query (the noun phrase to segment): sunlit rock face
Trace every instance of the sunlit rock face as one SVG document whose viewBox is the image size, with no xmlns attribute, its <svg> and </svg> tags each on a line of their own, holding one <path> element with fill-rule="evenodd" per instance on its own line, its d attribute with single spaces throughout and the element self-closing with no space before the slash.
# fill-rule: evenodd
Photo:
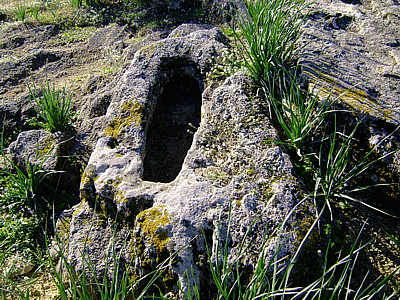
<svg viewBox="0 0 400 300">
<path fill-rule="evenodd" d="M 363 114 L 394 124 L 400 124 L 400 103 L 399 99 L 400 91 L 400 19 L 398 15 L 400 8 L 398 1 L 377 1 L 339 0 L 327 1 L 319 0 L 313 2 L 310 8 L 310 14 L 303 28 L 304 32 L 302 39 L 304 47 L 301 51 L 300 63 L 303 67 L 303 72 L 312 83 L 317 82 L 315 89 L 313 83 L 314 93 L 320 93 L 320 96 L 325 97 L 330 93 L 332 99 L 338 98 L 343 103 L 352 109 Z"/>
</svg>

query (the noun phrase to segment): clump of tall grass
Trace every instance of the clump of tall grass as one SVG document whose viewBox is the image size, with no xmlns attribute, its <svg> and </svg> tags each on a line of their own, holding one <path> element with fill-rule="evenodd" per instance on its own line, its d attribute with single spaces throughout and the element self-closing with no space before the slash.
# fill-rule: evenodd
<svg viewBox="0 0 400 300">
<path fill-rule="evenodd" d="M 74 114 L 71 105 L 72 94 L 67 93 L 65 87 L 61 90 L 57 90 L 54 84 L 51 86 L 49 82 L 41 88 L 42 96 L 38 91 L 34 82 L 33 83 L 33 91 L 29 85 L 28 87 L 30 96 L 40 108 L 37 112 L 42 121 L 43 122 L 34 122 L 35 125 L 38 125 L 53 133 L 59 131 L 67 131 L 70 127 Z"/>
<path fill-rule="evenodd" d="M 14 14 L 20 21 L 25 22 L 27 11 L 28 13 L 28 7 L 26 5 L 20 4 L 22 5 L 17 5 L 12 11 Z"/>
<path fill-rule="evenodd" d="M 56 171 L 42 169 L 44 161 L 40 164 L 33 164 L 26 158 L 24 167 L 20 167 L 11 159 L 6 154 L 3 145 L 3 134 L 2 132 L 0 144 L 0 154 L 3 161 L 3 167 L 0 171 L 0 266 L 0 295 L 3 299 L 7 299 L 5 295 L 12 295 L 10 299 L 29 299 L 29 291 L 14 282 L 12 277 L 17 266 L 9 264 L 13 259 L 24 260 L 24 263 L 34 264 L 41 260 L 41 250 L 40 244 L 42 231 L 41 226 L 41 222 L 45 218 L 42 214 L 43 200 L 39 195 L 39 191 L 46 177 Z M 29 285 L 30 279 L 24 284 Z"/>
<path fill-rule="evenodd" d="M 38 22 L 39 22 L 39 12 L 40 12 L 42 8 L 41 5 L 37 4 L 35 4 L 30 7 L 30 13 L 33 18 Z"/>
<path fill-rule="evenodd" d="M 282 234 L 290 217 L 297 208 L 312 195 L 308 195 L 296 205 L 271 235 L 265 234 L 263 242 L 260 246 L 258 259 L 250 276 L 244 274 L 241 262 L 249 249 L 247 239 L 251 231 L 251 225 L 241 242 L 239 251 L 235 259 L 228 258 L 228 252 L 230 224 L 230 213 L 227 222 L 227 237 L 225 241 L 218 241 L 216 247 L 217 251 L 213 260 L 207 244 L 208 259 L 212 276 L 210 290 L 215 289 L 216 293 L 211 299 L 222 299 L 226 300 L 235 299 L 241 300 L 262 299 L 375 299 L 399 269 L 398 268 L 384 278 L 376 280 L 371 284 L 367 284 L 367 273 L 363 278 L 359 287 L 353 284 L 355 271 L 360 253 L 373 242 L 362 243 L 360 239 L 363 227 L 346 254 L 343 250 L 333 255 L 337 257 L 333 261 L 330 256 L 329 241 L 325 252 L 320 251 L 321 261 L 316 263 L 315 269 L 321 271 L 313 277 L 311 274 L 307 275 L 310 279 L 305 286 L 292 284 L 299 274 L 293 274 L 296 267 L 312 231 L 316 229 L 326 207 L 325 204 L 298 247 L 291 257 L 278 258 L 283 245 L 285 241 Z M 184 295 L 188 299 L 202 300 L 201 293 L 195 285 Z M 268 246 L 275 241 L 275 251 L 271 260 Z M 384 295 L 382 299 L 395 299 L 397 293 L 396 291 L 388 295 Z"/>
<path fill-rule="evenodd" d="M 0 153 L 5 169 L 0 171 L 4 188 L 0 202 L 0 208 L 7 208 L 7 211 L 14 212 L 16 207 L 17 211 L 21 205 L 26 206 L 31 210 L 32 215 L 36 209 L 37 199 L 37 193 L 45 178 L 52 174 L 58 172 L 53 170 L 46 170 L 42 167 L 46 161 L 44 158 L 41 163 L 31 163 L 27 157 L 25 160 L 25 164 L 24 168 L 19 167 L 14 161 L 7 156 L 3 147 L 3 133 L 1 137 Z"/>
<path fill-rule="evenodd" d="M 284 75 L 282 71 L 287 69 L 288 63 L 295 55 L 299 48 L 296 48 L 296 43 L 299 39 L 302 33 L 301 26 L 303 21 L 307 15 L 303 13 L 307 7 L 305 0 L 257 0 L 255 1 L 244 1 L 246 8 L 245 15 L 238 17 L 234 23 L 240 30 L 234 30 L 237 45 L 241 53 L 246 67 L 252 76 L 259 82 L 267 87 L 271 81 L 276 80 L 277 74 Z"/>
<path fill-rule="evenodd" d="M 318 164 L 315 168 L 314 175 L 316 194 L 324 199 L 328 206 L 331 213 L 332 220 L 332 211 L 329 203 L 335 198 L 343 198 L 358 203 L 385 214 L 386 213 L 350 195 L 352 194 L 372 187 L 389 185 L 391 184 L 377 184 L 370 186 L 365 186 L 353 188 L 349 187 L 351 182 L 369 169 L 372 165 L 381 161 L 399 151 L 398 149 L 390 151 L 376 159 L 372 159 L 373 155 L 379 147 L 397 131 L 400 127 L 399 126 L 391 133 L 382 139 L 369 151 L 356 162 L 350 166 L 350 157 L 355 139 L 355 134 L 361 122 L 360 120 L 350 133 L 342 132 L 337 132 L 336 127 L 336 119 L 335 117 L 334 132 L 328 138 L 324 139 L 328 144 L 328 150 L 325 154 L 325 142 L 321 142 L 318 158 Z M 341 139 L 337 138 L 340 134 Z"/>
<path fill-rule="evenodd" d="M 373 164 L 383 160 L 397 151 L 392 151 L 377 159 L 371 159 L 373 153 L 391 134 L 384 139 L 363 157 L 353 166 L 349 166 L 348 157 L 352 150 L 353 138 L 358 125 L 354 129 L 350 135 L 339 145 L 338 136 L 346 133 L 334 133 L 329 137 L 320 137 L 321 150 L 317 153 L 304 153 L 304 143 L 310 141 L 310 135 L 318 129 L 324 122 L 327 115 L 336 111 L 330 109 L 331 105 L 339 98 L 331 99 L 329 95 L 322 102 L 313 91 L 306 91 L 301 88 L 296 77 L 297 67 L 293 64 L 296 54 L 302 48 L 296 48 L 296 44 L 302 34 L 301 27 L 302 23 L 307 16 L 305 0 L 257 0 L 245 2 L 246 11 L 244 16 L 239 16 L 236 21 L 239 30 L 234 31 L 238 47 L 243 57 L 246 68 L 259 84 L 264 94 L 274 118 L 283 132 L 285 140 L 277 143 L 285 144 L 294 150 L 306 171 L 311 174 L 314 185 L 314 193 L 329 202 L 338 197 L 365 204 L 348 195 L 350 193 L 360 191 L 369 187 L 359 188 L 344 192 L 349 182 L 364 172 Z M 327 140 L 330 144 L 327 157 L 323 151 Z M 313 143 L 319 143 L 314 139 Z M 313 158 L 317 157 L 317 163 Z"/>
<path fill-rule="evenodd" d="M 327 114 L 331 112 L 329 109 L 331 105 L 329 101 L 331 97 L 327 97 L 321 104 L 318 95 L 314 95 L 312 91 L 303 91 L 298 84 L 298 80 L 292 75 L 288 74 L 289 81 L 276 76 L 276 80 L 269 84 L 268 89 L 263 82 L 262 87 L 264 92 L 269 106 L 273 113 L 279 125 L 283 130 L 286 140 L 280 143 L 290 146 L 297 153 L 300 158 L 302 157 L 303 147 L 305 141 L 309 140 L 311 134 L 317 130 L 323 123 Z M 275 81 L 278 84 L 278 88 L 271 88 Z"/>
</svg>

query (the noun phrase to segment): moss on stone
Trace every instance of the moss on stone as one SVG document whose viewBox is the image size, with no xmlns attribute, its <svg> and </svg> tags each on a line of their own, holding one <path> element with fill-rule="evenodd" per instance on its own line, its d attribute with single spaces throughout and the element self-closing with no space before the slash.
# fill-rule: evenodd
<svg viewBox="0 0 400 300">
<path fill-rule="evenodd" d="M 392 110 L 382 108 L 382 106 L 377 103 L 374 98 L 369 95 L 364 91 L 354 88 L 346 88 L 338 84 L 338 79 L 332 75 L 326 74 L 320 74 L 318 78 L 315 78 L 310 80 L 312 84 L 311 87 L 315 90 L 320 98 L 325 98 L 330 97 L 333 101 L 336 97 L 342 102 L 352 107 L 358 111 L 369 115 L 382 118 L 387 121 L 390 121 Z M 323 84 L 320 83 L 322 80 Z"/>
<path fill-rule="evenodd" d="M 145 117 L 143 116 L 144 106 L 136 101 L 129 101 L 122 104 L 120 108 L 121 114 L 120 116 L 115 116 L 110 125 L 105 129 L 105 134 L 113 138 L 113 139 L 117 139 L 122 133 L 125 128 L 129 127 L 135 123 L 137 127 L 145 121 Z"/>
<path fill-rule="evenodd" d="M 171 223 L 170 216 L 164 206 L 157 206 L 146 210 L 139 213 L 137 217 L 138 225 L 148 240 L 155 248 L 158 253 L 162 252 L 169 240 L 168 234 L 168 230 L 164 226 Z"/>
<path fill-rule="evenodd" d="M 307 217 L 303 219 L 296 222 L 292 224 L 292 226 L 297 227 L 296 234 L 296 241 L 292 243 L 297 251 L 297 247 L 298 248 L 310 229 L 315 220 L 313 217 Z M 310 235 L 308 237 L 307 241 L 304 246 L 304 250 L 306 255 L 309 254 L 315 250 L 316 246 L 320 243 L 322 238 L 319 233 L 318 229 L 315 227 L 312 231 Z"/>
<path fill-rule="evenodd" d="M 172 270 L 168 269 L 162 274 L 162 280 L 164 284 L 167 288 L 169 290 L 171 290 L 178 280 L 178 278 L 177 276 Z"/>
<path fill-rule="evenodd" d="M 39 159 L 40 158 L 47 156 L 51 153 L 55 146 L 52 144 L 53 138 L 50 136 L 43 139 L 41 139 L 39 149 L 38 147 L 38 151 L 37 155 Z"/>
<path fill-rule="evenodd" d="M 127 203 L 128 201 L 128 200 L 124 195 L 123 191 L 117 190 L 114 196 L 114 202 L 119 203 Z"/>
<path fill-rule="evenodd" d="M 68 240 L 70 227 L 71 219 L 71 217 L 69 217 L 62 219 L 61 221 L 61 218 L 59 223 L 58 221 L 57 228 L 57 234 L 60 239 L 64 242 Z"/>
<path fill-rule="evenodd" d="M 164 47 L 164 43 L 161 41 L 157 41 L 159 42 L 150 43 L 152 44 L 143 47 L 141 51 L 141 53 L 147 56 L 148 58 L 153 56 L 155 54 L 160 50 L 160 48 Z"/>
</svg>

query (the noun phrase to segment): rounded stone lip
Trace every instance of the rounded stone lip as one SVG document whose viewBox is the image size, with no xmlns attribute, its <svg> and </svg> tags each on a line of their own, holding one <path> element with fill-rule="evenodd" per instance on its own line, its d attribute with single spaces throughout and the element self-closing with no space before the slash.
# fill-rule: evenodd
<svg viewBox="0 0 400 300">
<path fill-rule="evenodd" d="M 142 189 L 174 185 L 174 182 L 167 184 L 143 181 L 142 179 L 147 127 L 155 107 L 157 100 L 170 77 L 176 72 L 185 73 L 199 82 L 201 92 L 203 88 L 203 79 L 207 71 L 211 68 L 212 58 L 220 53 L 225 46 L 223 34 L 216 28 L 208 29 L 204 26 L 198 25 L 183 24 L 172 32 L 167 38 L 144 47 L 136 53 L 130 66 L 113 89 L 112 100 L 107 110 L 102 128 L 102 132 L 91 155 L 81 182 L 81 198 L 88 197 L 87 191 L 91 191 L 94 198 L 98 195 L 113 201 L 119 210 L 124 211 L 137 196 L 138 192 Z M 194 150 L 193 146 L 196 142 L 196 134 L 189 152 Z M 182 170 L 188 170 L 184 160 Z M 175 180 L 179 180 L 179 173 Z"/>
</svg>

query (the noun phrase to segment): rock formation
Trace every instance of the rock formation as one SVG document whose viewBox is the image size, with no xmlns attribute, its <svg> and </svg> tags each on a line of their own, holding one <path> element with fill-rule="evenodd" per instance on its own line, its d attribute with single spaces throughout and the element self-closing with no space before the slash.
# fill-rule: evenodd
<svg viewBox="0 0 400 300">
<path fill-rule="evenodd" d="M 400 116 L 400 104 L 399 100 L 400 90 L 400 37 L 399 30 L 400 26 L 399 5 L 398 1 L 362 1 L 335 0 L 331 1 L 316 1 L 311 5 L 309 17 L 304 27 L 304 34 L 302 38 L 304 48 L 301 52 L 300 62 L 304 71 L 313 82 L 318 78 L 319 83 L 323 83 L 324 95 L 330 92 L 354 110 L 392 124 L 399 124 Z"/>
<path fill-rule="evenodd" d="M 299 63 L 302 67 L 302 73 L 310 83 L 310 90 L 324 99 L 330 95 L 331 100 L 343 104 L 345 108 L 358 114 L 368 128 L 363 134 L 372 147 L 385 136 L 394 131 L 396 126 L 400 124 L 400 32 L 400 4 L 396 1 L 383 1 L 334 0 L 330 1 L 316 1 L 311 4 L 308 18 L 303 28 L 304 32 L 301 41 L 302 48 Z M 400 174 L 400 153 L 396 152 L 386 163 L 390 165 L 393 173 Z M 379 150 L 382 156 L 390 150 L 399 149 L 400 141 L 398 136 L 391 138 L 383 149 Z"/>
<path fill-rule="evenodd" d="M 307 183 L 297 179 L 289 155 L 273 141 L 279 141 L 278 132 L 269 118 L 269 112 L 252 79 L 243 72 L 236 73 L 220 83 L 206 83 L 205 79 L 216 57 L 229 47 L 228 40 L 219 29 L 206 25 L 184 24 L 171 31 L 155 32 L 134 43 L 125 27 L 114 25 L 98 30 L 85 42 L 72 49 L 51 49 L 47 44 L 47 38 L 57 36 L 57 26 L 43 26 L 32 39 L 34 51 L 18 52 L 18 58 L 0 61 L 0 115 L 6 137 L 36 114 L 25 87 L 29 72 L 38 72 L 40 77 L 45 66 L 54 78 L 68 78 L 81 72 L 67 69 L 70 61 L 84 65 L 84 61 L 109 60 L 118 55 L 118 70 L 114 78 L 108 78 L 107 72 L 91 75 L 74 91 L 81 112 L 75 125 L 75 139 L 67 143 L 73 155 L 86 155 L 80 186 L 80 203 L 63 212 L 57 220 L 57 231 L 62 243 L 53 245 L 55 250 L 63 248 L 67 262 L 78 271 L 87 270 L 89 261 L 98 277 L 111 274 L 118 263 L 121 270 L 128 270 L 133 281 L 150 273 L 162 264 L 163 272 L 157 283 L 161 291 L 177 297 L 197 287 L 205 300 L 215 292 L 208 287 L 211 280 L 208 251 L 213 264 L 221 264 L 219 250 L 227 244 L 229 262 L 240 260 L 242 271 L 249 277 L 260 254 L 272 258 L 279 248 L 278 258 L 291 255 L 302 237 L 298 229 L 311 220 L 313 205 L 296 206 L 305 194 L 303 188 Z M 310 5 L 310 13 L 303 28 L 304 34 L 300 41 L 299 72 L 310 91 L 324 99 L 328 96 L 363 120 L 361 135 L 366 146 L 374 146 L 400 124 L 400 17 L 398 0 L 362 0 L 317 0 Z M 58 169 L 60 154 L 64 156 L 66 136 L 59 133 L 51 134 L 38 129 L 20 133 L 7 151 L 18 165 L 23 165 L 26 158 L 33 163 L 41 163 L 40 156 L 51 154 L 52 158 L 46 161 L 45 169 Z M 0 42 L 0 54 L 9 55 L 29 39 L 20 35 L 19 28 L 10 28 Z M 207 1 L 210 8 L 223 7 L 230 12 L 245 9 L 242 0 L 229 1 Z M 398 152 L 383 162 L 395 179 L 400 172 L 400 156 Z M 378 149 L 381 155 L 400 148 L 399 134 L 395 134 Z M 290 216 L 280 236 L 275 231 L 290 212 Z M 221 13 L 215 19 L 231 21 L 231 14 Z M 355 124 L 355 117 L 344 121 Z M 242 241 L 247 248 L 243 256 Z"/>
<path fill-rule="evenodd" d="M 176 252 L 176 258 L 171 262 L 161 285 L 164 290 L 176 293 L 178 279 L 185 293 L 195 285 L 200 288 L 208 285 L 207 242 L 214 262 L 219 247 L 229 240 L 229 260 L 233 261 L 239 255 L 242 238 L 250 231 L 246 241 L 249 246 L 248 255 L 243 258 L 243 267 L 253 267 L 264 239 L 269 237 L 297 202 L 301 190 L 292 174 L 292 165 L 287 154 L 270 142 L 277 139 L 277 133 L 263 111 L 262 101 L 255 96 L 251 79 L 241 73 L 231 76 L 221 86 L 211 86 L 203 91 L 203 79 L 210 66 L 211 58 L 225 48 L 223 35 L 216 29 L 204 29 L 191 25 L 182 25 L 164 39 L 143 48 L 137 52 L 130 66 L 113 90 L 112 99 L 104 119 L 102 132 L 86 168 L 81 184 L 81 203 L 63 215 L 58 228 L 63 228 L 69 261 L 78 270 L 84 268 L 81 254 L 86 251 L 99 274 L 104 273 L 105 263 L 110 260 L 110 248 L 123 249 L 123 261 L 130 266 L 133 274 L 143 276 Z M 295 236 L 293 231 L 285 231 L 282 237 L 284 243 L 279 255 L 283 256 L 291 253 Z M 265 249 L 271 256 L 279 246 L 274 238 Z M 229 236 L 227 236 L 229 211 L 231 212 Z"/>
</svg>

